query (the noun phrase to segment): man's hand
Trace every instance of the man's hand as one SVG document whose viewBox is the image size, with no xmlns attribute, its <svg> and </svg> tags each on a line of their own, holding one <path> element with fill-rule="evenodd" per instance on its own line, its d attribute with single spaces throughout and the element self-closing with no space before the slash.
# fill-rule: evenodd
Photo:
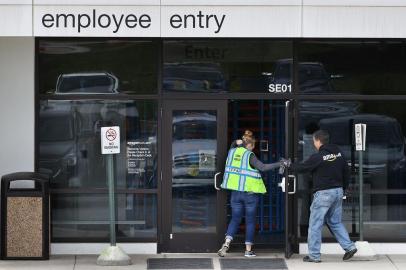
<svg viewBox="0 0 406 270">
<path fill-rule="evenodd" d="M 244 142 L 240 139 L 236 140 L 236 142 L 237 146 L 241 146 L 243 143 Z"/>
<path fill-rule="evenodd" d="M 279 174 L 284 174 L 285 169 L 290 167 L 291 165 L 291 161 L 292 160 L 288 159 L 281 158 L 279 162 L 280 163 Z"/>
<path fill-rule="evenodd" d="M 280 161 L 282 166 L 286 168 L 289 168 L 291 165 L 291 160 L 289 159 L 281 158 Z"/>
</svg>

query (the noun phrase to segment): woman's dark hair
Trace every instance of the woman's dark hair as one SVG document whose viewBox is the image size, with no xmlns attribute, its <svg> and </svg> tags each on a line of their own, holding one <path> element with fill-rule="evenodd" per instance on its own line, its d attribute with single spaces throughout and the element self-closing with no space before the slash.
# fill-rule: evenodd
<svg viewBox="0 0 406 270">
<path fill-rule="evenodd" d="M 319 130 L 313 133 L 313 137 L 314 139 L 319 141 L 324 145 L 329 143 L 330 137 L 328 131 L 324 130 Z"/>
</svg>

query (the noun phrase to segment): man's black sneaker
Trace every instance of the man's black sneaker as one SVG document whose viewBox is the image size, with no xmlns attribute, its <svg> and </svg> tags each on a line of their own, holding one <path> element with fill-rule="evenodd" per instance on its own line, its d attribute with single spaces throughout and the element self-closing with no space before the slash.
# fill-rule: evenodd
<svg viewBox="0 0 406 270">
<path fill-rule="evenodd" d="M 344 261 L 348 260 L 354 256 L 356 254 L 357 250 L 355 247 L 353 250 L 348 251 L 344 254 L 343 259 Z"/>
<path fill-rule="evenodd" d="M 320 260 L 313 259 L 308 256 L 305 256 L 303 259 L 304 262 L 308 262 L 319 263 L 322 261 Z"/>
<path fill-rule="evenodd" d="M 245 252 L 244 256 L 247 257 L 256 257 L 256 255 L 252 250 L 250 251 L 245 251 Z"/>
</svg>

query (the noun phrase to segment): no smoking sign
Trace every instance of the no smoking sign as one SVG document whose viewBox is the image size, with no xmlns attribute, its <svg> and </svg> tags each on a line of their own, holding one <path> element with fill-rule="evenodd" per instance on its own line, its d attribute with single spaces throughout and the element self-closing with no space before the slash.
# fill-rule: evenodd
<svg viewBox="0 0 406 270">
<path fill-rule="evenodd" d="M 117 126 L 113 126 L 111 127 L 102 127 L 101 130 L 101 142 L 102 154 L 116 154 L 120 153 L 120 128 Z"/>
<path fill-rule="evenodd" d="M 113 141 L 117 138 L 117 134 L 115 130 L 111 128 L 106 131 L 106 136 L 107 140 L 112 141 Z"/>
</svg>

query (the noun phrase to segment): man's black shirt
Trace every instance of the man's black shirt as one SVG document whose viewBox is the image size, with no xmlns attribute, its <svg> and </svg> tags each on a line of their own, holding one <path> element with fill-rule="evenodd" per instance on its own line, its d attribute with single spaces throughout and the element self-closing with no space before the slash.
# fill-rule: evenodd
<svg viewBox="0 0 406 270">
<path fill-rule="evenodd" d="M 349 168 L 338 146 L 331 144 L 321 145 L 318 153 L 316 153 L 311 156 L 304 162 L 296 164 L 292 164 L 291 168 L 298 173 L 302 173 L 309 172 L 313 174 L 313 192 L 340 187 L 347 188 L 350 175 Z"/>
</svg>

